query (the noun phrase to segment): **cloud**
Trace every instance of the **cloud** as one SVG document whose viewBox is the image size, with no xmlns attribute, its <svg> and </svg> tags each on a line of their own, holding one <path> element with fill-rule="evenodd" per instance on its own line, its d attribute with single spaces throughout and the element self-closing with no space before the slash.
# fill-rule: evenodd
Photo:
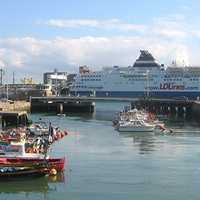
<svg viewBox="0 0 200 200">
<path fill-rule="evenodd" d="M 43 72 L 52 70 L 55 68 L 71 73 L 78 72 L 78 65 L 88 65 L 93 67 L 93 69 L 99 69 L 105 66 L 119 65 L 124 66 L 132 65 L 139 54 L 139 49 L 147 49 L 162 63 L 168 64 L 172 62 L 172 60 L 176 60 L 178 64 L 183 65 L 183 59 L 185 64 L 200 64 L 200 59 L 198 54 L 199 50 L 198 44 L 200 37 L 200 30 L 187 24 L 183 15 L 179 14 L 171 15 L 164 18 L 157 18 L 153 20 L 151 24 L 145 25 L 143 31 L 136 35 L 134 31 L 128 37 L 127 34 L 114 35 L 109 37 L 102 35 L 101 37 L 87 36 L 83 36 L 78 38 L 64 37 L 57 37 L 50 39 L 40 39 L 33 37 L 20 37 L 4 38 L 0 39 L 0 66 L 4 66 L 9 71 L 20 71 L 20 76 L 29 75 L 41 80 Z M 90 27 L 106 29 L 131 30 L 140 30 L 140 28 L 134 26 L 136 25 L 123 22 L 117 19 L 113 19 L 102 21 L 94 20 L 79 20 L 55 21 L 51 21 L 52 25 L 75 28 L 80 27 Z"/>
<path fill-rule="evenodd" d="M 155 27 L 157 28 L 153 29 L 152 34 L 154 34 L 168 38 L 175 38 L 173 37 L 179 38 L 183 38 L 187 37 L 187 35 L 188 33 L 184 31 L 180 30 L 172 29 L 167 28 L 167 27 L 162 26 L 160 27 Z"/>
<path fill-rule="evenodd" d="M 180 8 L 182 11 L 190 11 L 191 9 L 191 7 L 187 5 L 181 5 Z"/>
<path fill-rule="evenodd" d="M 177 38 L 183 38 L 187 37 L 187 30 L 186 30 L 184 25 L 185 15 L 184 15 L 180 13 L 175 13 L 177 14 L 172 14 L 165 17 L 163 17 L 155 18 L 152 23 L 147 25 L 141 24 L 128 23 L 118 19 L 97 20 L 93 19 L 52 19 L 48 20 L 45 22 L 41 22 L 38 24 L 44 24 L 51 27 L 70 29 L 74 29 L 81 28 L 83 27 L 88 29 L 88 31 L 92 28 L 96 30 L 96 31 L 101 30 L 117 30 L 122 32 L 126 32 L 134 34 L 136 32 L 141 35 L 148 36 L 149 34 L 154 35 L 160 36 L 168 38 L 176 37 Z"/>
<path fill-rule="evenodd" d="M 200 30 L 194 30 L 190 32 L 193 34 L 192 35 L 197 37 L 200 38 Z"/>
<path fill-rule="evenodd" d="M 188 30 L 186 29 L 185 16 L 182 14 L 177 14 L 171 14 L 165 17 L 154 18 L 153 23 L 149 28 L 149 31 L 151 35 L 155 35 L 167 38 L 176 39 L 185 39 L 188 35 Z"/>
<path fill-rule="evenodd" d="M 87 19 L 64 19 L 52 19 L 45 22 L 43 23 L 45 24 L 52 27 L 63 28 L 77 28 L 84 27 L 101 29 L 105 29 L 109 30 L 111 29 L 115 29 L 123 31 L 144 31 L 146 28 L 146 26 L 141 24 L 126 23 L 118 19 L 101 20 Z"/>
<path fill-rule="evenodd" d="M 161 62 L 168 63 L 177 58 L 182 62 L 182 60 L 189 62 L 191 57 L 190 49 L 187 45 L 180 43 L 170 43 L 165 40 L 156 38 L 130 37 L 121 36 L 111 37 L 93 37 L 70 38 L 59 37 L 52 39 L 44 40 L 31 37 L 19 38 L 9 38 L 0 40 L 0 63 L 6 67 L 8 71 L 14 70 L 16 71 L 20 70 L 20 75 L 28 74 L 38 79 L 42 80 L 42 72 L 52 70 L 56 68 L 59 70 L 64 70 L 70 73 L 78 71 L 78 66 L 86 64 L 93 67 L 93 69 L 99 69 L 104 66 L 120 65 L 125 66 L 132 65 L 139 54 L 139 49 L 146 49 L 153 53 L 154 56 Z"/>
</svg>

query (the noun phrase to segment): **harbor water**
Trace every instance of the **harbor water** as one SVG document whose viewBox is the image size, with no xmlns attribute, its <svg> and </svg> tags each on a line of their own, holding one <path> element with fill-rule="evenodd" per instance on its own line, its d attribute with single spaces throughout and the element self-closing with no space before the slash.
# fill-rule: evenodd
<svg viewBox="0 0 200 200">
<path fill-rule="evenodd" d="M 67 137 L 54 143 L 50 151 L 50 155 L 60 157 L 66 156 L 66 169 L 64 173 L 54 177 L 42 177 L 40 178 L 0 182 L 0 200 L 9 200 L 13 199 L 18 200 L 62 200 L 66 199 L 75 200 L 112 200 L 130 199 L 151 200 L 160 199 L 165 200 L 180 199 L 184 200 L 193 199 L 199 199 L 200 171 L 200 128 L 197 122 L 189 122 L 183 118 L 179 119 L 175 117 L 170 120 L 165 119 L 168 127 L 177 131 L 172 135 L 165 135 L 150 133 L 120 133 L 115 131 L 112 125 L 112 121 L 114 114 L 122 109 L 128 103 L 122 102 L 97 102 L 95 113 L 90 115 L 82 114 L 59 116 L 43 114 L 37 114 L 31 115 L 31 120 L 36 121 L 40 118 L 46 121 L 50 121 L 61 128 L 68 130 L 69 133 Z"/>
</svg>

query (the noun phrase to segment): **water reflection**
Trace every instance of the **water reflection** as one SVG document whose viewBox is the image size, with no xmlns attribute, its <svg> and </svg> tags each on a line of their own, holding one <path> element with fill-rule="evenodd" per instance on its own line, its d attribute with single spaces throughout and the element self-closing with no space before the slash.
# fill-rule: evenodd
<svg viewBox="0 0 200 200">
<path fill-rule="evenodd" d="M 82 122 L 94 120 L 105 121 L 112 121 L 112 120 L 114 116 L 115 112 L 111 110 L 103 111 L 98 110 L 97 112 L 95 109 L 94 113 L 67 113 L 66 116 L 67 117 L 71 118 L 76 121 L 80 121 Z"/>
<path fill-rule="evenodd" d="M 62 173 L 58 173 L 57 175 L 51 176 L 46 177 L 48 178 L 48 182 L 59 183 L 64 183 L 65 181 L 65 179 L 64 172 L 60 172 Z"/>
<path fill-rule="evenodd" d="M 139 149 L 139 153 L 142 154 L 146 154 L 151 152 L 155 150 L 155 138 L 154 133 L 143 133 L 135 132 L 137 133 L 133 132 L 134 133 L 126 132 L 128 133 L 124 132 L 119 134 L 121 135 L 119 136 L 125 137 L 132 138 L 132 139 L 134 146 L 138 147 Z"/>
<path fill-rule="evenodd" d="M 46 177 L 42 177 L 38 178 L 35 178 L 33 182 L 33 179 L 17 179 L 10 181 L 12 180 L 6 181 L 7 180 L 0 182 L 0 193 L 11 193 L 28 192 L 47 192 L 49 188 L 48 183 L 48 181 Z"/>
<path fill-rule="evenodd" d="M 45 193 L 51 189 L 49 183 L 61 183 L 65 182 L 65 180 L 64 173 L 58 173 L 57 175 L 53 176 L 44 177 L 40 177 L 34 178 L 34 180 L 33 182 L 33 178 L 18 178 L 6 180 L 5 178 L 3 181 L 0 181 L 0 194 L 7 193 L 11 193 L 30 192 L 38 192 Z"/>
</svg>

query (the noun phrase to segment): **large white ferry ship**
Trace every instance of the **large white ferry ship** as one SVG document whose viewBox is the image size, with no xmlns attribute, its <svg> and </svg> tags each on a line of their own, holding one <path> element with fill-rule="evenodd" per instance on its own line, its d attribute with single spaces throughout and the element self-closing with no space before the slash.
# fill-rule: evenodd
<svg viewBox="0 0 200 200">
<path fill-rule="evenodd" d="M 85 67 L 79 67 L 79 73 L 76 77 L 71 87 L 71 94 L 73 95 L 86 96 L 93 95 L 101 97 L 107 96 L 110 97 L 142 97 L 146 96 L 155 97 L 186 97 L 192 99 L 199 98 L 200 94 L 200 67 L 183 67 L 171 66 L 165 67 L 164 65 L 160 65 L 149 52 L 142 49 L 139 57 L 132 66 L 125 67 L 121 67 L 117 66 L 104 68 L 100 71 L 96 71 L 94 72 Z"/>
</svg>

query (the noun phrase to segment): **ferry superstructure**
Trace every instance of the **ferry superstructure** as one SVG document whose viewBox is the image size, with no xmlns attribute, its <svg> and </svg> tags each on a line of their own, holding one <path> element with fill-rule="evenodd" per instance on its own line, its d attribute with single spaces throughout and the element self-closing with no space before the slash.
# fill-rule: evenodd
<svg viewBox="0 0 200 200">
<path fill-rule="evenodd" d="M 91 72 L 89 69 L 82 67 L 76 77 L 71 87 L 71 94 L 74 95 L 84 96 L 93 95 L 101 97 L 107 96 L 110 97 L 141 97 L 145 96 L 158 97 L 187 97 L 191 99 L 195 99 L 200 97 L 200 67 L 176 67 L 178 66 L 165 67 L 164 65 L 160 65 L 149 52 L 145 50 L 141 50 L 139 58 L 135 62 L 132 66 L 125 67 L 121 67 L 117 66 L 104 68 L 100 71 Z"/>
</svg>

